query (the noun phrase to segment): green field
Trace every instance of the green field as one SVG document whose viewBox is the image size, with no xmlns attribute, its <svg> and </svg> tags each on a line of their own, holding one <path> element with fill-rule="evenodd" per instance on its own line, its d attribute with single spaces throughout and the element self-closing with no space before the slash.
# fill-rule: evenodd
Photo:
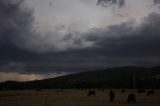
<svg viewBox="0 0 160 106">
<path fill-rule="evenodd" d="M 41 92 L 37 92 L 33 90 L 20 90 L 18 91 L 0 91 L 0 106 L 134 106 L 160 106 L 160 90 L 155 90 L 155 95 L 147 96 L 145 95 L 147 94 L 139 94 L 137 93 L 133 90 L 128 90 L 124 93 L 120 92 L 122 90 L 114 90 L 116 94 L 116 96 L 115 101 L 111 103 L 109 100 L 108 91 L 109 90 L 101 91 L 96 90 L 96 96 L 91 96 L 89 97 L 87 96 L 88 90 L 82 90 L 84 91 L 76 90 L 65 90 L 62 92 L 61 92 L 57 90 L 44 90 Z M 128 94 L 135 92 L 137 101 L 136 104 L 127 104 L 126 102 Z"/>
</svg>

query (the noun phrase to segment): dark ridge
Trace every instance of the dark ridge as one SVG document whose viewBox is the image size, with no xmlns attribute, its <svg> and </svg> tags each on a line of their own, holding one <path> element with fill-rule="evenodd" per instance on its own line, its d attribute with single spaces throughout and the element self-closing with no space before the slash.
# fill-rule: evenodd
<svg viewBox="0 0 160 106">
<path fill-rule="evenodd" d="M 93 71 L 82 72 L 59 77 L 41 80 L 30 81 L 24 82 L 9 81 L 1 83 L 0 84 L 0 89 L 2 90 L 6 90 L 25 89 L 46 89 L 65 88 L 130 88 L 130 89 L 134 88 L 133 81 L 134 78 L 136 83 L 136 88 L 160 88 L 160 77 L 157 76 L 160 76 L 160 66 L 148 68 L 131 66 L 127 66 L 125 67 L 118 67 L 101 70 Z"/>
</svg>

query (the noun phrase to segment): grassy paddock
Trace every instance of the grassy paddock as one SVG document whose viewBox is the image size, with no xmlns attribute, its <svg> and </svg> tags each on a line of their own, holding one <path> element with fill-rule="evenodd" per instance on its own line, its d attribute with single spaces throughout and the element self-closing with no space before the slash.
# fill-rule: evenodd
<svg viewBox="0 0 160 106">
<path fill-rule="evenodd" d="M 115 91 L 116 95 L 115 101 L 111 103 L 109 100 L 108 91 L 109 90 L 101 91 L 96 90 L 96 96 L 91 96 L 89 97 L 87 96 L 88 90 L 65 90 L 62 92 L 59 90 L 42 90 L 42 92 L 37 92 L 34 90 L 29 90 L 11 91 L 0 91 L 0 106 L 134 106 L 160 106 L 160 90 L 155 90 L 155 95 L 147 96 L 146 97 L 146 93 L 144 94 L 139 94 L 135 92 L 137 91 L 131 90 L 126 90 L 126 92 L 124 93 L 117 89 L 118 90 L 112 90 Z M 130 94 L 131 93 L 135 93 L 136 95 L 137 103 L 135 104 L 127 104 L 126 102 L 128 94 Z"/>
</svg>

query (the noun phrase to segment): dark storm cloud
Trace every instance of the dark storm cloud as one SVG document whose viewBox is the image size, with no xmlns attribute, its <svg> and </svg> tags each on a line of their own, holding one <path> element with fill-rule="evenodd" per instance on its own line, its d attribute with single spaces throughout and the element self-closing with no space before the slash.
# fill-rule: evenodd
<svg viewBox="0 0 160 106">
<path fill-rule="evenodd" d="M 26 36 L 30 36 L 33 29 L 32 30 L 32 26 L 34 18 L 32 15 L 32 11 L 24 7 L 23 0 L 0 0 L 0 38 L 1 44 L 6 43 L 11 43 L 16 45 L 18 42 L 18 44 L 24 42 Z"/>
<path fill-rule="evenodd" d="M 55 52 L 49 49 L 49 52 L 41 53 L 35 51 L 40 48 L 37 48 L 34 52 L 30 49 L 25 49 L 24 44 L 28 37 L 34 35 L 33 28 L 34 17 L 33 16 L 33 11 L 29 10 L 23 6 L 23 2 L 20 0 L 0 0 L 0 51 L 1 49 L 0 56 L 0 72 L 8 72 L 31 73 L 47 73 L 68 71 L 69 72 L 76 72 L 90 70 L 101 69 L 113 66 L 128 65 L 141 65 L 145 66 L 154 65 L 159 65 L 160 61 L 160 29 L 159 31 L 160 25 L 160 14 L 152 13 L 145 17 L 140 25 L 134 25 L 134 22 L 130 22 L 130 21 L 114 25 L 111 25 L 103 29 L 96 28 L 91 31 L 82 34 L 80 35 L 86 35 L 81 38 L 73 40 L 73 45 L 79 45 L 83 44 L 83 40 L 96 43 L 93 46 L 85 48 L 75 49 L 68 49 L 65 51 Z M 113 4 L 118 3 L 119 7 L 126 5 L 124 0 L 112 0 Z M 66 41 L 72 39 L 72 35 L 69 35 L 62 40 Z M 55 42 L 51 40 L 50 42 Z"/>
<path fill-rule="evenodd" d="M 90 40 L 97 42 L 97 44 L 99 47 L 99 49 L 97 49 L 97 54 L 100 53 L 99 55 L 105 55 L 110 57 L 117 58 L 117 62 L 118 60 L 118 58 L 124 58 L 124 60 L 128 58 L 128 60 L 131 59 L 135 58 L 137 61 L 142 61 L 148 58 L 151 58 L 148 60 L 150 63 L 151 64 L 157 62 L 158 64 L 158 58 L 160 58 L 160 34 L 160 29 L 159 31 L 160 25 L 160 14 L 154 13 L 152 13 L 145 17 L 141 25 L 134 26 L 134 22 L 123 23 L 118 25 L 109 26 L 106 30 L 96 30 L 95 34 L 94 31 L 91 34 L 87 39 Z M 100 37 L 98 36 L 96 36 L 96 34 L 100 35 Z M 90 36 L 92 35 L 93 33 L 93 36 Z M 103 34 L 103 38 L 102 36 Z"/>
<path fill-rule="evenodd" d="M 26 71 L 27 66 L 25 62 L 27 61 L 31 61 L 31 59 L 33 56 L 33 54 L 29 52 L 19 48 L 21 44 L 21 48 L 22 46 L 23 48 L 26 37 L 34 35 L 33 34 L 33 21 L 34 23 L 33 11 L 25 7 L 24 0 L 0 0 L 0 67 L 0 71 L 5 72 L 22 72 Z"/>
<path fill-rule="evenodd" d="M 12 62 L 5 63 L 1 62 L 4 68 L 3 69 L 15 71 L 17 66 L 17 71 L 23 69 L 22 73 L 41 73 L 62 72 L 66 71 L 71 72 L 76 72 L 90 70 L 101 69 L 114 66 L 122 66 L 126 65 L 147 66 L 159 65 L 160 61 L 160 29 L 159 31 L 160 25 L 160 14 L 152 13 L 143 19 L 143 22 L 139 25 L 134 26 L 134 22 L 127 22 L 115 25 L 110 26 L 104 29 L 95 29 L 90 32 L 84 34 L 89 37 L 84 38 L 89 41 L 92 41 L 96 43 L 94 47 L 76 50 L 71 49 L 67 51 L 60 52 L 40 53 L 36 53 L 30 52 L 23 50 L 21 50 L 13 46 L 11 49 L 11 46 L 3 48 L 3 52 L 0 53 L 1 59 L 6 60 L 4 59 L 12 60 Z M 14 68 L 14 70 L 11 69 Z M 5 52 L 7 53 L 2 53 Z"/>
</svg>

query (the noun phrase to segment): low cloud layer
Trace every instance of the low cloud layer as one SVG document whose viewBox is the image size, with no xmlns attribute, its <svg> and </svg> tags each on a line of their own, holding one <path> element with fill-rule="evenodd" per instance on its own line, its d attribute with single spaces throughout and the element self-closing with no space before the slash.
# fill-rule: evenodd
<svg viewBox="0 0 160 106">
<path fill-rule="evenodd" d="M 65 73 L 57 74 L 58 73 L 46 74 L 21 74 L 16 72 L 12 73 L 0 72 L 0 82 L 7 81 L 28 81 L 39 80 L 48 78 L 52 78 L 60 76 L 67 75 Z"/>
</svg>

